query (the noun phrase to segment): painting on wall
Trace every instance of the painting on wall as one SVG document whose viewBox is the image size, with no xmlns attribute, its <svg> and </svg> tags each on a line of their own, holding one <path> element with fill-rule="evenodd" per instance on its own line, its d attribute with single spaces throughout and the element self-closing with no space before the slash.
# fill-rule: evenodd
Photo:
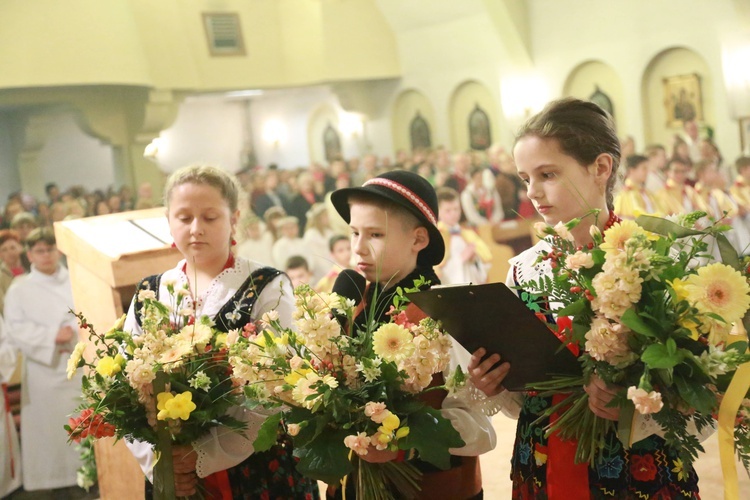
<svg viewBox="0 0 750 500">
<path fill-rule="evenodd" d="M 331 162 L 342 158 L 342 151 L 341 144 L 338 132 L 333 127 L 329 122 L 323 133 L 323 137 L 324 149 L 326 161 Z"/>
<path fill-rule="evenodd" d="M 492 142 L 491 139 L 491 132 L 489 119 L 487 113 L 479 107 L 478 102 L 469 116 L 469 128 L 470 148 L 476 150 L 484 150 L 488 149 Z"/>
<path fill-rule="evenodd" d="M 429 124 L 421 115 L 419 111 L 417 111 L 415 116 L 410 123 L 410 137 L 412 150 L 427 149 L 432 147 Z"/>
<path fill-rule="evenodd" d="M 664 101 L 666 109 L 668 127 L 677 128 L 681 127 L 685 121 L 694 120 L 703 121 L 703 117 L 702 100 L 700 78 L 698 74 L 683 75 L 668 77 L 663 79 L 664 85 Z"/>
<path fill-rule="evenodd" d="M 611 117 L 614 118 L 614 109 L 612 101 L 606 93 L 602 92 L 598 85 L 595 85 L 595 90 L 593 94 L 589 97 L 589 101 L 594 103 L 604 110 L 608 112 Z"/>
</svg>

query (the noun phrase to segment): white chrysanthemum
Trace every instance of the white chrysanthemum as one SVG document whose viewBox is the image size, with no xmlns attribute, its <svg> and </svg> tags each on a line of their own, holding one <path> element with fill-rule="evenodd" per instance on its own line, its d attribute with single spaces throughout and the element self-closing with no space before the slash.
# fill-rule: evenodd
<svg viewBox="0 0 750 500">
<path fill-rule="evenodd" d="M 202 347 L 205 347 L 211 340 L 213 336 L 213 331 L 210 326 L 198 323 L 186 326 L 181 329 L 178 336 L 182 340 L 190 344 Z"/>
<path fill-rule="evenodd" d="M 142 387 L 148 386 L 152 383 L 156 376 L 152 363 L 148 362 L 143 359 L 136 358 L 131 360 L 126 364 L 125 371 L 130 386 L 137 390 Z"/>
</svg>

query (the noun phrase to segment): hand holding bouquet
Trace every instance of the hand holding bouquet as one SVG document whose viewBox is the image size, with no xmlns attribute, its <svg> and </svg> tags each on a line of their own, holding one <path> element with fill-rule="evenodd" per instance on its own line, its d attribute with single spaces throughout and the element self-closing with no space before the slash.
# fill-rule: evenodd
<svg viewBox="0 0 750 500">
<path fill-rule="evenodd" d="M 301 457 L 297 469 L 307 476 L 330 483 L 335 483 L 356 472 L 358 498 L 392 498 L 394 488 L 402 498 L 414 496 L 418 489 L 419 472 L 407 461 L 367 462 L 373 450 L 398 452 L 394 456 L 417 452 L 422 459 L 446 470 L 450 464 L 449 448 L 460 447 L 463 442 L 451 423 L 425 401 L 427 392 L 438 395 L 445 389 L 441 374 L 449 365 L 451 339 L 442 332 L 439 324 L 429 318 L 413 321 L 407 317 L 404 293 L 396 295 L 388 323 L 378 324 L 372 320 L 349 336 L 343 330 L 337 318 L 345 318 L 346 324 L 353 324 L 354 303 L 335 294 L 316 293 L 305 284 L 295 290 L 296 306 L 294 317 L 296 330 L 282 328 L 274 312 L 264 315 L 258 328 L 250 324 L 241 334 L 233 332 L 227 340 L 234 379 L 244 385 L 248 403 L 283 409 L 267 420 L 255 445 L 256 450 L 263 450 L 275 442 L 278 423 L 282 421 L 294 440 L 295 452 Z M 458 369 L 447 385 L 460 385 L 463 375 Z"/>
<path fill-rule="evenodd" d="M 749 361 L 746 335 L 732 335 L 734 328 L 740 327 L 750 305 L 747 265 L 742 265 L 723 234 L 726 228 L 716 224 L 702 230 L 692 227 L 705 214 L 698 212 L 683 217 L 677 222 L 646 216 L 616 223 L 602 235 L 596 227 L 591 228 L 594 244 L 587 248 L 576 247 L 568 231 L 581 221 L 537 228 L 543 236 L 552 236 L 552 249 L 543 256 L 552 269 L 554 275 L 526 283 L 525 292 L 547 303 L 539 312 L 558 315 L 558 325 L 565 325 L 558 332 L 571 349 L 579 352 L 584 371 L 583 378 L 556 379 L 533 387 L 544 395 L 568 394 L 564 401 L 550 408 L 545 417 L 558 412 L 559 418 L 550 425 L 548 432 L 558 431 L 563 439 L 578 439 L 577 461 L 595 463 L 605 434 L 617 426 L 618 436 L 626 448 L 631 445 L 631 427 L 635 415 L 649 415 L 660 427 L 667 445 L 675 449 L 684 467 L 688 469 L 702 447 L 690 428 L 691 422 L 698 431 L 712 424 L 720 402 L 738 366 Z M 622 388 L 609 405 L 620 409 L 618 423 L 595 416 L 589 409 L 588 394 L 582 389 L 595 375 L 612 387 Z M 736 451 L 746 466 L 750 464 L 747 419 L 739 419 L 735 435 Z M 708 244 L 717 245 L 724 263 L 712 262 Z"/>
<path fill-rule="evenodd" d="M 138 295 L 142 333 L 138 336 L 123 330 L 125 316 L 119 319 L 111 329 L 103 334 L 98 333 L 82 314 L 76 314 L 82 327 L 87 329 L 95 350 L 95 357 L 88 361 L 84 356 L 86 343 L 81 342 L 76 347 L 68 363 L 69 378 L 80 366 L 85 368 L 82 384 L 84 402 L 81 406 L 81 417 L 72 418 L 66 427 L 73 442 L 90 435 L 96 438 L 114 436 L 118 439 L 150 443 L 159 457 L 153 479 L 157 490 L 163 485 L 167 497 L 174 488 L 171 466 L 171 445 L 189 444 L 216 426 L 225 426 L 241 432 L 245 424 L 226 414 L 230 408 L 241 403 L 242 395 L 232 384 L 226 346 L 227 335 L 213 328 L 209 317 L 195 318 L 192 310 L 183 307 L 183 300 L 188 292 L 168 284 L 171 304 L 166 305 L 158 301 L 153 290 L 141 290 Z"/>
</svg>

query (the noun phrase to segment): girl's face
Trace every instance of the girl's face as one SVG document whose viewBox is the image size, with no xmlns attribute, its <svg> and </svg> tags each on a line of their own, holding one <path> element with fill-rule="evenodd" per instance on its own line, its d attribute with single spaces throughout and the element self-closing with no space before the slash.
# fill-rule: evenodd
<svg viewBox="0 0 750 500">
<path fill-rule="evenodd" d="M 177 247 L 186 259 L 199 267 L 204 264 L 213 265 L 228 258 L 231 239 L 240 211 L 231 212 L 227 201 L 222 196 L 218 189 L 205 184 L 184 183 L 173 188 L 169 199 L 168 220 L 171 234 Z"/>
<path fill-rule="evenodd" d="M 408 229 L 406 221 L 376 205 L 362 202 L 353 202 L 350 207 L 351 249 L 355 255 L 356 267 L 365 276 L 368 281 L 394 285 L 410 273 L 416 266 L 417 255 L 430 241 L 425 228 Z"/>
<path fill-rule="evenodd" d="M 519 140 L 513 150 L 518 174 L 526 185 L 529 198 L 546 223 L 553 225 L 559 222 L 567 222 L 584 214 L 591 209 L 597 208 L 608 214 L 605 193 L 607 179 L 611 171 L 611 158 L 602 153 L 592 165 L 581 165 L 578 161 L 562 152 L 556 139 L 547 139 L 534 136 L 526 136 Z M 609 158 L 609 169 L 606 164 Z"/>
</svg>

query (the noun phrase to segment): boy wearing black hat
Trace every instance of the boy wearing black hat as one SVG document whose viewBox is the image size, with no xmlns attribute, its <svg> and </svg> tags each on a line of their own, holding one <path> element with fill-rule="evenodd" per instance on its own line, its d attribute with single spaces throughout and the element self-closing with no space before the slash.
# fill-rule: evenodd
<svg viewBox="0 0 750 500">
<path fill-rule="evenodd" d="M 354 322 L 362 323 L 374 307 L 376 321 L 383 322 L 388 320 L 387 313 L 397 288 L 413 288 L 415 279 L 422 277 L 430 282 L 423 289 L 440 283 L 432 267 L 442 261 L 445 251 L 444 243 L 437 226 L 437 197 L 434 189 L 422 176 L 406 171 L 391 171 L 369 180 L 362 187 L 342 189 L 332 193 L 331 201 L 338 212 L 351 228 L 351 242 L 357 268 L 367 279 L 362 309 Z M 442 471 L 427 463 L 415 459 L 415 464 L 423 473 L 420 498 L 449 498 L 458 500 L 482 498 L 481 473 L 477 456 L 491 450 L 495 444 L 495 435 L 489 418 L 482 413 L 481 408 L 474 408 L 467 391 L 449 397 L 445 391 L 430 391 L 424 401 L 431 406 L 442 410 L 443 416 L 450 420 L 465 442 L 462 448 L 452 449 L 451 469 Z M 454 341 L 451 351 L 451 362 L 446 373 L 461 365 L 466 372 L 470 357 L 469 353 Z M 373 462 L 382 462 L 401 459 L 396 452 L 372 450 L 363 459 Z M 433 377 L 433 385 L 443 385 L 443 374 Z"/>
</svg>

